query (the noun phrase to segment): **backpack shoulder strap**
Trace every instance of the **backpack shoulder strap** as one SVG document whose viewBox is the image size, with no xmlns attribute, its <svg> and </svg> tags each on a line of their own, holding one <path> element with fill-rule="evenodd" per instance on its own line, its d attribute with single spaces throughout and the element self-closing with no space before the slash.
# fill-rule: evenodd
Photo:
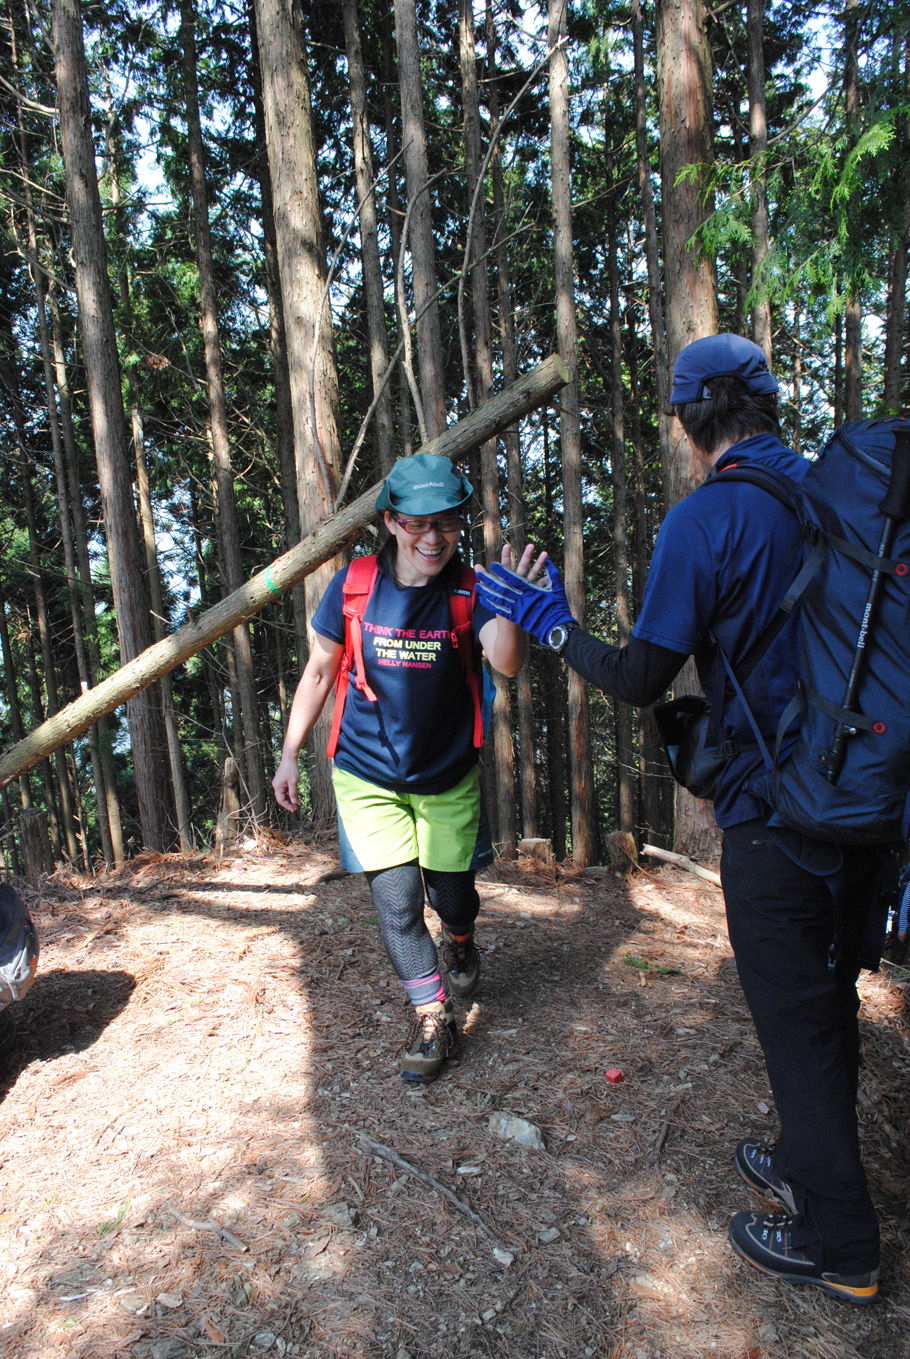
<svg viewBox="0 0 910 1359">
<path fill-rule="evenodd" d="M 783 628 L 801 596 L 820 567 L 825 549 L 818 537 L 808 534 L 801 487 L 796 481 L 774 468 L 749 460 L 741 464 L 730 463 L 702 483 L 702 487 L 733 481 L 754 485 L 770 494 L 795 514 L 800 523 L 804 538 L 811 543 L 811 548 L 796 576 L 782 598 L 775 614 L 761 635 L 756 639 L 735 668 L 735 678 L 740 686 L 744 685 L 752 672 Z"/>
<path fill-rule="evenodd" d="M 748 459 L 743 463 L 728 463 L 718 472 L 708 477 L 702 486 L 727 483 L 732 481 L 752 484 L 766 491 L 791 510 L 802 520 L 803 516 L 803 496 L 799 484 L 790 477 L 774 468 Z"/>
<path fill-rule="evenodd" d="M 332 726 L 326 753 L 330 759 L 336 752 L 347 692 L 353 663 L 355 687 L 359 688 L 370 702 L 377 702 L 376 696 L 366 681 L 363 654 L 361 621 L 374 588 L 378 569 L 378 561 L 375 555 L 353 558 L 348 567 L 342 588 L 345 623 L 345 648 L 336 681 Z"/>
<path fill-rule="evenodd" d="M 474 745 L 478 750 L 483 744 L 484 735 L 481 694 L 474 652 L 473 626 L 476 574 L 474 570 L 466 564 L 462 564 L 459 580 L 450 593 L 450 616 L 452 627 L 452 641 L 461 661 L 467 685 L 471 693 L 474 705 Z"/>
</svg>

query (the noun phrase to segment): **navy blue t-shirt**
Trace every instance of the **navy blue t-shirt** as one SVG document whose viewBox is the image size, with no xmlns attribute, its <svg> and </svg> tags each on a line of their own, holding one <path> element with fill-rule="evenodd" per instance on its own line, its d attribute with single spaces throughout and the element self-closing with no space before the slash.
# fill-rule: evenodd
<svg viewBox="0 0 910 1359">
<path fill-rule="evenodd" d="M 404 792 L 430 794 L 446 791 L 460 782 L 477 762 L 478 752 L 473 743 L 475 707 L 461 661 L 453 645 L 449 589 L 433 581 L 421 587 L 401 587 L 381 564 L 362 622 L 365 675 L 378 701 L 373 703 L 350 681 L 335 759 L 337 766 L 374 784 Z M 333 577 L 314 615 L 313 630 L 334 642 L 345 643 L 342 587 L 347 571 L 346 566 Z M 475 598 L 473 625 L 475 638 L 486 621 L 493 617 Z"/>
<path fill-rule="evenodd" d="M 716 712 L 726 675 L 708 636 L 713 631 L 734 667 L 766 629 L 797 571 L 803 548 L 797 517 L 768 492 L 743 482 L 722 482 L 713 487 L 693 492 L 670 510 L 659 531 L 645 587 L 642 607 L 632 632 L 638 638 L 695 658 L 701 684 Z M 721 775 L 713 809 L 719 826 L 725 827 L 765 814 L 762 805 L 747 792 L 748 778 L 764 766 L 742 705 L 733 697 L 725 703 L 723 734 L 745 747 L 731 759 Z M 770 646 L 744 687 L 760 729 L 773 745 L 779 717 L 794 692 L 797 675 L 796 628 L 792 619 Z M 721 457 L 710 475 L 716 478 L 726 466 L 751 460 L 768 465 L 801 483 L 809 464 L 768 433 L 737 442 Z"/>
</svg>

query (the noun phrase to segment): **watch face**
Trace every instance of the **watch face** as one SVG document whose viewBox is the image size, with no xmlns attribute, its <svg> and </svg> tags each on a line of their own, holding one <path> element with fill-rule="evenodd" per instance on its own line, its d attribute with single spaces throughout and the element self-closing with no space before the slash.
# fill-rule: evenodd
<svg viewBox="0 0 910 1359">
<path fill-rule="evenodd" d="M 549 647 L 560 653 L 565 646 L 568 639 L 569 633 L 568 629 L 563 625 L 556 625 L 550 630 L 547 640 Z"/>
</svg>

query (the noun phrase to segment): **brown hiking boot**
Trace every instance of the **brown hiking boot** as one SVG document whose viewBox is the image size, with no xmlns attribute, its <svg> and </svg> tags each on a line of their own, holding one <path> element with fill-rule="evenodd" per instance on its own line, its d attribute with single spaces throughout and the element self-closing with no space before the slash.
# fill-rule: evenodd
<svg viewBox="0 0 910 1359">
<path fill-rule="evenodd" d="M 401 1074 L 403 1079 L 413 1082 L 427 1083 L 436 1079 L 445 1061 L 456 1053 L 459 1040 L 452 1003 L 447 1000 L 440 1011 L 415 1011 L 405 1051 L 401 1059 Z"/>
</svg>

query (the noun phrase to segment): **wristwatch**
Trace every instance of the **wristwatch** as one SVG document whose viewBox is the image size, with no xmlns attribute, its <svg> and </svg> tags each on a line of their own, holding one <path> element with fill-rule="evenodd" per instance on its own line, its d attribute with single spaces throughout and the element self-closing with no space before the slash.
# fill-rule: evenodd
<svg viewBox="0 0 910 1359">
<path fill-rule="evenodd" d="M 557 624 L 551 629 L 547 635 L 546 642 L 548 647 L 561 656 L 567 644 L 570 635 L 573 630 L 574 624 Z"/>
</svg>

